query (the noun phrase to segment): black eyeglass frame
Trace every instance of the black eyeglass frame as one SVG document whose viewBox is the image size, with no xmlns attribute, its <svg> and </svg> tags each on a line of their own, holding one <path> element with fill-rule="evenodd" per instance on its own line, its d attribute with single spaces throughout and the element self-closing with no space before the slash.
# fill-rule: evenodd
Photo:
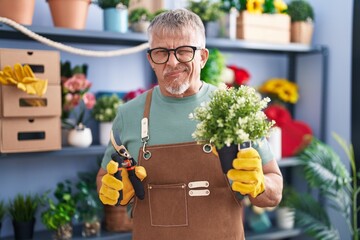
<svg viewBox="0 0 360 240">
<path fill-rule="evenodd" d="M 153 63 L 158 64 L 163 64 L 167 62 L 168 62 L 170 56 L 170 52 L 173 51 L 174 53 L 175 58 L 181 63 L 186 63 L 191 61 L 194 59 L 196 50 L 200 50 L 204 49 L 202 47 L 186 45 L 185 45 L 175 48 L 171 49 L 160 47 L 147 50 L 147 54 L 148 53 L 150 57 L 153 62 Z M 184 47 L 188 47 L 192 49 L 193 51 L 193 55 L 191 59 L 187 61 L 183 61 L 179 60 L 176 54 L 177 50 Z M 166 50 L 168 54 L 168 55 L 165 61 L 160 63 L 153 60 L 152 55 L 151 53 L 155 50 L 160 50 L 158 49 Z"/>
</svg>

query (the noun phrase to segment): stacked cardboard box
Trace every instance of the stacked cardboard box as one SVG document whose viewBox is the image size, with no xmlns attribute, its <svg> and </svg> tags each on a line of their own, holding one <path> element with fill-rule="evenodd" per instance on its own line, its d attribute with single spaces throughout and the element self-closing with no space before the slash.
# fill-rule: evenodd
<svg viewBox="0 0 360 240">
<path fill-rule="evenodd" d="M 13 67 L 17 63 L 29 65 L 37 78 L 48 80 L 48 87 L 46 92 L 43 96 L 31 95 L 24 92 L 13 85 L 0 85 L 0 152 L 5 153 L 45 151 L 56 150 L 61 149 L 61 96 L 60 73 L 60 57 L 59 52 L 55 51 L 15 49 L 0 49 L 0 67 L 1 71 L 5 66 Z"/>
<path fill-rule="evenodd" d="M 252 41 L 272 43 L 278 43 L 283 44 L 290 43 L 290 31 L 291 21 L 289 15 L 285 14 L 256 14 L 250 13 L 246 11 L 242 11 L 237 19 L 237 38 Z"/>
</svg>

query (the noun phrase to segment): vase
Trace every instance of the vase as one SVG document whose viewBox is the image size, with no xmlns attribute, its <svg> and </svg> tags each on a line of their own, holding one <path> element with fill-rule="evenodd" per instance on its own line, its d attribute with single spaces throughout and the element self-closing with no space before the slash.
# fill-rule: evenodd
<svg viewBox="0 0 360 240">
<path fill-rule="evenodd" d="M 84 222 L 82 228 L 82 237 L 99 237 L 101 233 L 101 224 L 99 220 L 95 221 Z"/>
<path fill-rule="evenodd" d="M 276 211 L 276 223 L 278 228 L 281 229 L 291 229 L 294 227 L 295 219 L 295 210 L 291 208 L 287 207 L 279 207 Z"/>
<path fill-rule="evenodd" d="M 83 128 L 75 128 L 70 130 L 68 136 L 68 144 L 71 146 L 83 148 L 89 147 L 91 145 L 92 141 L 92 133 L 90 128 L 85 127 Z"/>
<path fill-rule="evenodd" d="M 91 2 L 90 0 L 47 0 L 50 9 L 53 22 L 55 27 L 60 27 L 81 30 L 85 28 L 87 18 L 88 14 L 88 9 Z"/>
<path fill-rule="evenodd" d="M 281 128 L 279 127 L 272 127 L 268 139 L 269 144 L 271 147 L 274 157 L 277 161 L 281 160 L 282 156 L 282 135 Z"/>
<path fill-rule="evenodd" d="M 109 31 L 125 33 L 128 31 L 128 11 L 125 7 L 125 9 L 111 8 L 104 9 L 103 16 L 104 23 L 103 21 L 105 31 Z"/>
<path fill-rule="evenodd" d="M 220 149 L 217 149 L 218 154 L 220 159 L 221 166 L 224 174 L 227 174 L 228 171 L 233 168 L 232 165 L 233 160 L 237 157 L 237 154 L 240 149 L 242 149 L 247 148 L 251 146 L 251 142 L 245 142 L 242 144 L 233 144 L 229 146 L 225 146 Z"/>
<path fill-rule="evenodd" d="M 112 126 L 112 122 L 101 122 L 99 125 L 99 141 L 100 145 L 104 145 L 104 146 L 108 145 L 110 138 L 110 134 Z"/>
<path fill-rule="evenodd" d="M 29 25 L 33 24 L 32 23 L 34 12 L 35 4 L 35 0 L 1 0 L 0 3 L 0 16 L 8 18 L 20 24 Z"/>
<path fill-rule="evenodd" d="M 12 222 L 14 231 L 14 234 L 15 240 L 19 240 L 32 239 L 33 237 L 35 221 L 35 218 L 30 221 L 26 222 L 21 222 L 13 220 Z"/>
</svg>

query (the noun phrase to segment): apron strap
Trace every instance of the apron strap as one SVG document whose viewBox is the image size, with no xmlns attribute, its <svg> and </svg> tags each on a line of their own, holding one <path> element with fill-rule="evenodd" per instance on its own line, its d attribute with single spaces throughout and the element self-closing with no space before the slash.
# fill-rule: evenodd
<svg viewBox="0 0 360 240">
<path fill-rule="evenodd" d="M 153 88 L 151 88 L 148 92 L 146 97 L 146 101 L 145 104 L 143 117 L 146 118 L 150 119 L 149 118 L 149 116 L 151 103 Z"/>
<path fill-rule="evenodd" d="M 146 97 L 146 101 L 145 103 L 143 117 L 141 121 L 141 139 L 143 143 L 143 145 L 142 150 L 144 159 L 148 160 L 151 156 L 151 152 L 146 149 L 146 146 L 149 140 L 149 118 L 151 103 L 153 88 L 149 90 Z"/>
</svg>

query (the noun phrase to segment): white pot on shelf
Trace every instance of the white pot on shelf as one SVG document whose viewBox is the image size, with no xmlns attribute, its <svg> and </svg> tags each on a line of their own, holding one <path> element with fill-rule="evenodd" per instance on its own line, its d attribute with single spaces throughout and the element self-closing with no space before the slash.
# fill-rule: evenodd
<svg viewBox="0 0 360 240">
<path fill-rule="evenodd" d="M 276 224 L 279 229 L 292 229 L 294 228 L 295 218 L 295 211 L 293 208 L 285 207 L 279 207 L 276 211 Z"/>
<path fill-rule="evenodd" d="M 100 145 L 108 145 L 108 143 L 110 139 L 110 134 L 112 126 L 112 122 L 100 122 L 99 127 L 99 141 Z"/>
<path fill-rule="evenodd" d="M 68 136 L 68 144 L 71 146 L 83 148 L 89 147 L 91 145 L 92 141 L 92 133 L 90 128 L 84 127 L 82 128 L 75 128 L 70 130 Z"/>
<path fill-rule="evenodd" d="M 268 141 L 270 145 L 274 155 L 274 157 L 277 161 L 281 160 L 282 156 L 282 135 L 281 128 L 276 126 L 271 128 L 270 134 L 268 138 Z"/>
</svg>

